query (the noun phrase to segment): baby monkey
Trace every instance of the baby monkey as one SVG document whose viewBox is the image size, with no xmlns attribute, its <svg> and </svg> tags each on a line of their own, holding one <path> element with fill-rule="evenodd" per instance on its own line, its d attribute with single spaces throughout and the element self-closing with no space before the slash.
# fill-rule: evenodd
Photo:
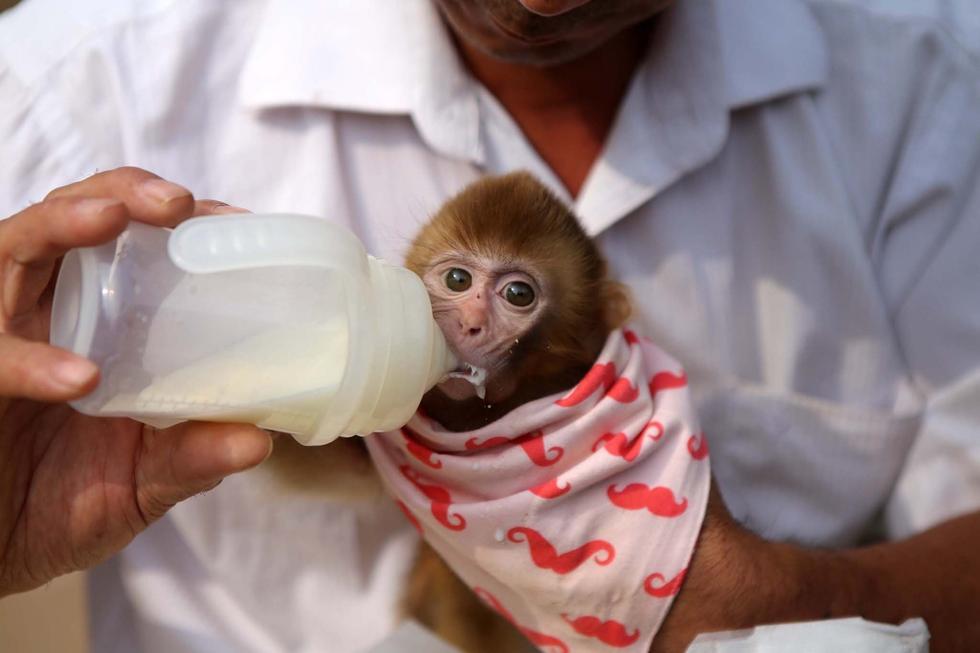
<svg viewBox="0 0 980 653">
<path fill-rule="evenodd" d="M 451 431 L 466 431 L 484 426 L 526 402 L 570 389 L 584 376 L 598 356 L 609 333 L 627 319 L 630 305 L 624 286 L 608 279 L 605 261 L 569 209 L 529 173 L 521 172 L 478 180 L 448 201 L 420 231 L 407 253 L 406 266 L 421 277 L 430 295 L 434 317 L 461 362 L 487 371 L 483 395 L 466 379 L 450 377 L 424 396 L 421 410 Z M 403 604 L 405 612 L 466 653 L 536 650 L 511 624 L 485 606 L 424 541 L 408 582 Z M 279 438 L 272 464 L 279 460 L 281 473 L 304 485 L 364 486 L 369 467 L 366 450 L 359 438 L 344 438 L 313 451 L 300 447 L 290 438 Z M 318 480 L 296 472 L 320 468 Z"/>
<path fill-rule="evenodd" d="M 405 265 L 422 278 L 430 295 L 434 317 L 455 352 L 464 363 L 486 370 L 485 397 L 479 397 L 473 385 L 465 379 L 451 378 L 430 391 L 423 400 L 422 410 L 452 431 L 470 430 L 485 425 L 526 402 L 570 388 L 589 370 L 610 331 L 624 322 L 630 310 L 623 286 L 607 278 L 605 261 L 569 209 L 529 173 L 519 172 L 479 180 L 448 201 L 419 233 L 409 249 Z"/>
<path fill-rule="evenodd" d="M 431 299 L 433 313 L 451 348 L 464 363 L 487 370 L 484 398 L 466 379 L 452 378 L 438 385 L 423 397 L 422 411 L 451 431 L 468 431 L 487 425 L 521 404 L 569 389 L 589 371 L 610 332 L 627 320 L 630 305 L 624 286 L 607 278 L 606 262 L 570 210 L 529 173 L 519 172 L 477 181 L 448 201 L 419 233 L 409 249 L 405 265 L 423 279 Z M 536 650 L 514 627 L 484 605 L 424 542 L 409 580 L 404 606 L 405 612 L 466 653 Z"/>
</svg>

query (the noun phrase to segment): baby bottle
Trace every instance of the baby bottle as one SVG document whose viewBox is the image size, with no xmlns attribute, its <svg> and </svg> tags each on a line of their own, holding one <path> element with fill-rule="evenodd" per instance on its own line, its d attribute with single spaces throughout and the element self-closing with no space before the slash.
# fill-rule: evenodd
<svg viewBox="0 0 980 653">
<path fill-rule="evenodd" d="M 432 315 L 428 296 L 420 279 L 410 271 L 368 256 L 359 240 L 343 226 L 315 217 L 281 214 L 244 214 L 191 219 L 172 230 L 133 223 L 113 243 L 68 252 L 63 261 L 55 289 L 50 342 L 93 360 L 101 369 L 101 381 L 93 393 L 71 404 L 88 415 L 130 417 L 161 428 L 186 420 L 245 422 L 290 433 L 303 444 L 323 444 L 337 437 L 398 428 L 409 420 L 425 393 L 457 365 Z"/>
</svg>

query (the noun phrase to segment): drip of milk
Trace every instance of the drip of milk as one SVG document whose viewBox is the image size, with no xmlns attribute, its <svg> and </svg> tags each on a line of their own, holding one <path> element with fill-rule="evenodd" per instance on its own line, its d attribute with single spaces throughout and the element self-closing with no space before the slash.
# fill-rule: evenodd
<svg viewBox="0 0 980 653">
<path fill-rule="evenodd" d="M 461 368 L 448 374 L 446 378 L 458 378 L 468 381 L 474 386 L 474 390 L 477 396 L 481 399 L 485 399 L 486 389 L 486 382 L 488 374 L 486 369 L 474 366 L 467 363 L 462 363 Z"/>
<path fill-rule="evenodd" d="M 176 414 L 183 418 L 254 423 L 266 428 L 290 432 L 310 430 L 324 405 L 337 390 L 344 375 L 348 353 L 348 335 L 345 324 L 338 322 L 325 325 L 277 325 L 213 354 L 157 378 L 137 393 L 126 393 L 115 396 L 103 406 L 103 411 L 120 414 L 139 413 L 165 418 Z"/>
</svg>

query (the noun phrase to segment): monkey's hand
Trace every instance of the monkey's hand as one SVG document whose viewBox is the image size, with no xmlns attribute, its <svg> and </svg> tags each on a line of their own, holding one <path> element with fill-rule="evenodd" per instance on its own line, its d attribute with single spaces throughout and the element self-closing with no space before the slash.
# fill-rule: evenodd
<svg viewBox="0 0 980 653">
<path fill-rule="evenodd" d="M 189 191 L 140 169 L 124 168 L 102 173 L 51 192 L 44 200 L 0 223 L 0 596 L 36 587 L 63 573 L 92 566 L 124 547 L 133 537 L 179 501 L 216 485 L 223 477 L 259 464 L 271 450 L 269 434 L 250 426 L 187 423 L 162 431 L 125 419 L 102 419 L 80 415 L 63 402 L 85 395 L 97 385 L 99 371 L 92 362 L 46 344 L 55 270 L 61 256 L 70 249 L 110 242 L 133 220 L 170 227 L 193 215 L 241 211 L 214 201 L 195 201 Z"/>
</svg>

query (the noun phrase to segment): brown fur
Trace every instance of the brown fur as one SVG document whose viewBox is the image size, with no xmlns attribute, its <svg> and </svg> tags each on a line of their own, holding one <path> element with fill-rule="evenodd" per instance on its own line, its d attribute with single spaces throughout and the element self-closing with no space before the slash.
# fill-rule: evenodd
<svg viewBox="0 0 980 653">
<path fill-rule="evenodd" d="M 443 639 L 466 653 L 533 653 L 538 650 L 511 624 L 490 609 L 461 581 L 430 545 L 423 544 L 420 548 L 416 563 L 409 578 L 403 604 L 405 612 Z"/>
<path fill-rule="evenodd" d="M 543 274 L 542 284 L 551 306 L 531 332 L 522 337 L 511 353 L 512 371 L 520 383 L 510 398 L 489 407 L 477 399 L 454 403 L 436 390 L 428 394 L 422 407 L 450 430 L 470 430 L 500 418 L 518 405 L 571 387 L 585 374 L 596 358 L 609 332 L 623 323 L 629 317 L 629 300 L 624 286 L 608 278 L 605 261 L 572 212 L 542 184 L 526 171 L 478 180 L 445 203 L 415 239 L 406 258 L 406 266 L 421 277 L 446 252 L 464 251 L 507 263 L 532 262 Z"/>
<path fill-rule="evenodd" d="M 471 185 L 449 201 L 420 232 L 407 255 L 406 266 L 421 276 L 438 257 L 452 251 L 466 251 L 508 262 L 533 261 L 544 274 L 544 292 L 549 293 L 551 308 L 510 354 L 520 382 L 513 396 L 489 409 L 479 399 L 453 402 L 436 390 L 427 394 L 422 407 L 451 430 L 466 430 L 498 418 L 519 404 L 572 387 L 592 365 L 610 331 L 624 323 L 630 313 L 626 288 L 607 278 L 604 260 L 573 214 L 529 173 L 521 172 L 498 177 L 488 177 Z M 467 653 L 520 653 L 537 651 L 515 627 L 482 603 L 430 547 L 422 542 L 403 597 L 403 612 L 431 629 L 436 635 Z M 342 439 L 311 451 L 292 442 L 278 442 L 268 465 L 278 466 L 285 483 L 334 497 L 348 493 L 331 489 L 355 487 L 368 493 L 378 483 L 360 438 Z"/>
<path fill-rule="evenodd" d="M 279 490 L 286 494 L 297 494 L 310 495 L 331 501 L 360 502 L 387 500 L 380 478 L 375 471 L 362 438 L 356 437 L 338 439 L 326 445 L 310 447 L 302 445 L 285 433 L 275 436 L 273 453 L 262 467 L 270 472 Z"/>
<path fill-rule="evenodd" d="M 428 394 L 423 405 L 430 415 L 452 430 L 466 430 L 496 419 L 520 404 L 573 386 L 593 364 L 609 332 L 623 324 L 629 316 L 629 299 L 624 286 L 607 278 L 607 264 L 572 212 L 529 173 L 519 172 L 503 176 L 483 178 L 448 201 L 417 236 L 406 258 L 407 267 L 422 276 L 438 257 L 452 251 L 466 251 L 503 261 L 533 261 L 544 273 L 544 291 L 550 295 L 550 310 L 531 333 L 523 337 L 511 356 L 521 381 L 515 394 L 503 403 L 487 409 L 480 400 L 453 402 L 436 390 Z M 485 606 L 428 545 L 424 544 L 410 576 L 404 605 L 405 612 L 466 653 L 493 653 L 537 650 L 509 623 Z"/>
</svg>

